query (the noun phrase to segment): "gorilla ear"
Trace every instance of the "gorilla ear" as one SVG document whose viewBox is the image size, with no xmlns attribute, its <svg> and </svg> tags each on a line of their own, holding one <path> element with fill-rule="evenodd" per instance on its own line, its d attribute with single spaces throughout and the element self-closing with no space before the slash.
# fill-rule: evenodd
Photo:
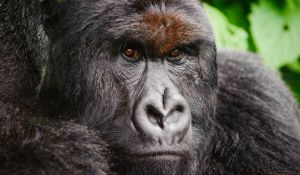
<svg viewBox="0 0 300 175">
<path fill-rule="evenodd" d="M 63 4 L 68 0 L 41 0 L 42 4 L 43 14 L 43 21 L 45 30 L 50 39 L 51 38 L 52 38 L 57 24 L 59 20 L 61 17 L 63 10 Z"/>
</svg>

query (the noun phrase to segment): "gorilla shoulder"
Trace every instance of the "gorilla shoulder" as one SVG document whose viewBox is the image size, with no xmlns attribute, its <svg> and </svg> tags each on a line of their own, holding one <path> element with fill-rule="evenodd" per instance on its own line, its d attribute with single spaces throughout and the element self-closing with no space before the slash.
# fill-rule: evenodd
<svg viewBox="0 0 300 175">
<path fill-rule="evenodd" d="M 278 76 L 264 67 L 261 60 L 255 54 L 227 51 L 223 50 L 218 53 L 218 69 L 219 83 L 216 124 L 215 136 L 213 140 L 215 146 L 211 149 L 213 157 L 218 160 L 223 162 L 220 168 L 226 168 L 235 173 L 247 172 L 252 173 L 273 174 L 269 172 L 280 172 L 285 173 L 289 169 L 288 174 L 299 172 L 300 152 L 300 132 L 299 111 L 295 101 L 290 92 Z M 239 165 L 239 170 L 232 168 L 233 162 Z"/>
<path fill-rule="evenodd" d="M 225 50 L 221 50 L 218 54 L 217 62 L 218 62 L 219 89 L 220 93 L 218 94 L 223 94 L 222 91 L 233 92 L 237 95 L 239 94 L 244 95 L 244 98 L 240 99 L 239 104 L 243 101 L 247 101 L 246 104 L 252 102 L 257 102 L 256 106 L 265 107 L 269 109 L 265 112 L 271 112 L 270 117 L 281 123 L 282 122 L 291 127 L 296 128 L 300 128 L 299 119 L 300 121 L 299 109 L 295 100 L 290 91 L 278 75 L 267 68 L 263 64 L 261 58 L 256 55 L 257 54 L 238 52 Z M 296 134 L 299 136 L 300 132 Z"/>
</svg>

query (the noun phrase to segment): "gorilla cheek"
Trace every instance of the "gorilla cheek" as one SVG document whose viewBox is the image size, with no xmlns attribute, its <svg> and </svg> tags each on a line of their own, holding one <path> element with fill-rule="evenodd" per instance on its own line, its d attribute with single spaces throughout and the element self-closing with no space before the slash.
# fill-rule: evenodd
<svg viewBox="0 0 300 175">
<path fill-rule="evenodd" d="M 102 60 L 101 64 L 97 61 L 91 61 L 87 69 L 87 71 L 84 86 L 82 86 L 86 88 L 83 100 L 82 99 L 81 103 L 85 103 L 84 114 L 82 118 L 83 122 L 88 124 L 88 126 L 96 127 L 101 126 L 100 130 L 109 126 L 114 122 L 119 115 L 123 115 L 127 114 L 126 94 L 127 94 L 124 90 L 120 84 L 118 79 L 115 78 L 113 74 L 109 68 L 107 68 L 106 63 Z"/>
</svg>

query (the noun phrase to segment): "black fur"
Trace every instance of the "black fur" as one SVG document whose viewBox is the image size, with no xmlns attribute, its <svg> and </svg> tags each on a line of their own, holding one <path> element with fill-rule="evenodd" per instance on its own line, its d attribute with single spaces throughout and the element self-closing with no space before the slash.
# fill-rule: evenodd
<svg viewBox="0 0 300 175">
<path fill-rule="evenodd" d="M 253 54 L 222 51 L 216 52 L 215 46 L 206 17 L 198 2 L 179 0 L 157 0 L 153 1 L 139 0 L 117 1 L 103 0 L 75 1 L 51 0 L 38 1 L 0 0 L 0 174 L 185 174 L 225 174 L 252 174 L 273 175 L 278 174 L 297 175 L 300 171 L 300 114 L 298 106 L 285 85 L 275 74 L 263 67 L 259 58 Z M 190 55 L 185 64 L 170 67 L 169 71 L 171 80 L 188 102 L 192 115 L 192 143 L 184 142 L 182 146 L 190 149 L 177 160 L 151 159 L 141 160 L 131 154 L 143 149 L 151 149 L 146 136 L 132 131 L 130 124 L 133 109 L 143 96 L 147 80 L 147 72 L 138 65 L 126 62 L 119 55 L 120 47 L 125 40 L 136 41 L 145 45 L 145 50 L 151 50 L 151 46 L 143 32 L 147 29 L 137 16 L 151 6 L 157 10 L 162 10 L 163 3 L 167 13 L 170 8 L 177 9 L 173 13 L 185 19 L 188 24 L 192 23 L 197 30 L 191 30 L 192 39 L 183 39 L 182 43 L 189 44 Z M 148 52 L 149 57 L 156 54 Z"/>
<path fill-rule="evenodd" d="M 113 164 L 108 162 L 108 159 L 110 154 L 107 150 L 107 144 L 100 138 L 96 132 L 89 130 L 85 127 L 69 121 L 67 122 L 57 120 L 53 120 L 41 117 L 30 109 L 1 102 L 0 105 L 1 124 L 0 128 L 1 132 L 0 139 L 0 154 L 1 152 L 0 160 L 1 164 L 0 169 L 0 174 L 5 174 L 9 175 L 20 174 L 28 175 L 35 174 L 68 174 L 72 175 L 91 174 L 96 174 L 103 175 L 110 171 L 108 167 Z"/>
</svg>

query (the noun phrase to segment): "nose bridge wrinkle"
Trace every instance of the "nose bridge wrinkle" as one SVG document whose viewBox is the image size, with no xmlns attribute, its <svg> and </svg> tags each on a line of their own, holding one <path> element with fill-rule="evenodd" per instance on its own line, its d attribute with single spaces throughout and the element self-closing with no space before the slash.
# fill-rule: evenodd
<svg viewBox="0 0 300 175">
<path fill-rule="evenodd" d="M 163 93 L 162 98 L 163 107 L 166 111 L 166 104 L 168 96 L 168 88 L 165 88 Z"/>
</svg>

